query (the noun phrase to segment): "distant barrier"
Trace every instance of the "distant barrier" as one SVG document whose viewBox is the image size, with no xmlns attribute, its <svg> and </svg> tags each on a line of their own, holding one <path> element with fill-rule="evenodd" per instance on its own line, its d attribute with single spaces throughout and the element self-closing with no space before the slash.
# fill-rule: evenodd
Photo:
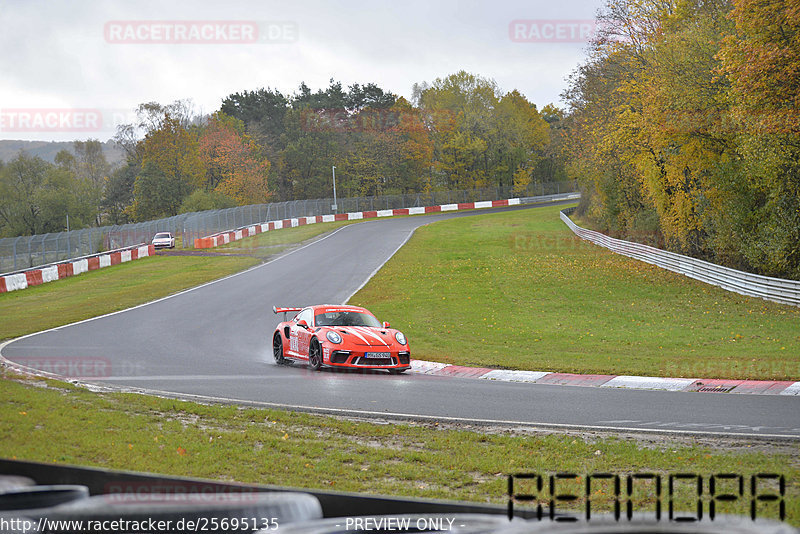
<svg viewBox="0 0 800 534">
<path fill-rule="evenodd" d="M 70 261 L 35 268 L 0 276 L 0 293 L 10 292 L 77 275 L 86 272 L 154 255 L 154 245 L 139 244 L 134 246 L 107 252 L 74 259 Z"/>
<path fill-rule="evenodd" d="M 331 215 L 321 215 L 277 220 L 219 233 L 194 240 L 195 248 L 211 248 L 269 231 L 318 223 L 354 220 L 405 215 L 414 215 L 430 213 L 488 208 L 521 204 L 519 198 L 512 199 L 459 203 L 434 206 L 354 212 Z"/>
<path fill-rule="evenodd" d="M 577 191 L 577 181 L 531 183 L 525 191 L 515 193 L 510 186 L 468 190 L 434 191 L 423 193 L 338 198 L 336 209 L 332 198 L 309 199 L 242 206 L 231 208 L 188 213 L 146 222 L 89 228 L 62 232 L 0 239 L 0 273 L 9 273 L 115 249 L 131 246 L 144 242 L 149 243 L 157 232 L 170 232 L 175 235 L 178 247 L 191 248 L 195 239 L 236 228 L 243 228 L 269 221 L 331 214 L 336 211 L 340 213 L 379 210 L 505 199 L 518 195 L 554 195 Z"/>
<path fill-rule="evenodd" d="M 558 201 L 580 199 L 580 193 L 566 193 L 517 198 L 454 203 L 431 206 L 420 206 L 380 210 L 372 210 L 335 214 L 291 218 L 271 221 L 216 233 L 211 235 L 194 239 L 194 248 L 211 248 L 269 231 L 325 222 L 344 221 L 407 215 L 414 215 L 452 211 L 477 209 L 524 204 L 553 202 Z"/>
<path fill-rule="evenodd" d="M 700 281 L 718 286 L 728 291 L 790 305 L 800 306 L 800 281 L 776 278 L 744 272 L 686 256 L 641 244 L 612 238 L 601 233 L 579 227 L 569 217 L 575 208 L 569 208 L 561 211 L 560 216 L 563 222 L 579 237 L 619 254 L 633 258 Z"/>
</svg>

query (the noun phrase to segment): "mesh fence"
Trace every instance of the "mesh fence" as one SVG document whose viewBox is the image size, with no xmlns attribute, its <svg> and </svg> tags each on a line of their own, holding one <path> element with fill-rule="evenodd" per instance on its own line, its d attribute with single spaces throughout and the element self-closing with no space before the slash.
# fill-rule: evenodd
<svg viewBox="0 0 800 534">
<path fill-rule="evenodd" d="M 0 239 L 0 273 L 7 273 L 142 243 L 149 243 L 156 232 L 173 232 L 178 246 L 185 248 L 192 247 L 195 239 L 226 230 L 230 230 L 268 221 L 329 214 L 334 213 L 332 197 L 243 206 L 226 209 L 189 213 L 146 222 L 83 229 L 57 233 Z M 577 182 L 570 181 L 533 184 L 522 194 L 515 194 L 510 186 L 482 189 L 364 197 L 338 198 L 335 212 L 341 213 L 392 209 L 493 200 L 517 197 L 549 195 L 577 191 Z"/>
</svg>

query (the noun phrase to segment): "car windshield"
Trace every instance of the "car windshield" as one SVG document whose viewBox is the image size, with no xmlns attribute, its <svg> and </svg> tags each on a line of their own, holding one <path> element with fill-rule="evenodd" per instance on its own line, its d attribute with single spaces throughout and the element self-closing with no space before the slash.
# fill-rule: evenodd
<svg viewBox="0 0 800 534">
<path fill-rule="evenodd" d="M 382 327 L 381 323 L 373 316 L 366 313 L 354 311 L 334 311 L 315 315 L 315 320 L 316 326 L 353 326 Z"/>
<path fill-rule="evenodd" d="M 155 235 L 154 239 L 165 238 L 169 238 L 171 237 L 169 233 L 159 233 Z"/>
</svg>

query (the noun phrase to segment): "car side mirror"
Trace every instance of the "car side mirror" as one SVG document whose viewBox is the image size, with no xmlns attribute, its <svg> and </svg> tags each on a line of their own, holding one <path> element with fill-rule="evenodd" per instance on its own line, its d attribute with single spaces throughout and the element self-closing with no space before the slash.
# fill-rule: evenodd
<svg viewBox="0 0 800 534">
<path fill-rule="evenodd" d="M 308 323 L 304 320 L 299 320 L 296 325 L 305 329 L 308 329 L 309 327 Z"/>
<path fill-rule="evenodd" d="M 383 322 L 383 328 L 387 329 L 390 328 L 390 323 L 388 322 Z"/>
</svg>

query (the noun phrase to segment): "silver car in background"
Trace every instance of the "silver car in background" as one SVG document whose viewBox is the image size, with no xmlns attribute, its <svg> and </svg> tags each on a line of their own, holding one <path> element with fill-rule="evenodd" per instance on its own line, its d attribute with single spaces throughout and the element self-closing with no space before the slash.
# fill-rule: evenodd
<svg viewBox="0 0 800 534">
<path fill-rule="evenodd" d="M 155 249 L 166 248 L 175 248 L 175 239 L 173 235 L 169 232 L 159 232 L 153 237 L 152 244 Z"/>
</svg>

